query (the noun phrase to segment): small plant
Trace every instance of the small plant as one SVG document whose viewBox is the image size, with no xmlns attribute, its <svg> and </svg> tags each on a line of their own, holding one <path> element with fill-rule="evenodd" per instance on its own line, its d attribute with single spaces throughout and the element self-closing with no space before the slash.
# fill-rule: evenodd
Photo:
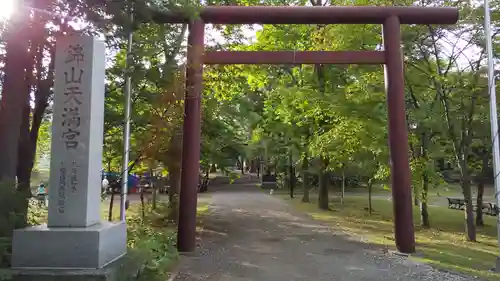
<svg viewBox="0 0 500 281">
<path fill-rule="evenodd" d="M 30 203 L 25 194 L 19 191 L 15 183 L 7 182 L 0 182 L 0 267 L 6 267 L 10 266 L 10 261 L 12 237 L 13 232 L 15 229 L 25 227 L 29 223 L 31 218 L 27 214 Z"/>
<path fill-rule="evenodd" d="M 28 203 L 25 195 L 18 191 L 15 184 L 4 182 L 0 182 L 0 237 L 11 237 L 13 229 L 20 228 L 26 226 L 27 221 L 24 215 L 27 213 Z"/>
<path fill-rule="evenodd" d="M 230 184 L 233 184 L 236 180 L 241 178 L 241 174 L 234 172 L 230 172 L 229 175 Z"/>
<path fill-rule="evenodd" d="M 151 210 L 150 206 L 146 207 L 136 206 L 131 207 L 130 214 L 127 218 L 128 232 L 128 244 L 129 248 L 136 250 L 143 259 L 148 261 L 145 266 L 138 280 L 158 281 L 165 280 L 168 276 L 168 271 L 170 267 L 178 258 L 176 247 L 175 231 L 170 228 L 171 224 L 164 214 L 167 214 L 168 206 L 164 204 L 159 204 L 156 212 Z M 142 218 L 142 212 L 143 208 L 147 211 L 146 215 Z"/>
<path fill-rule="evenodd" d="M 30 198 L 28 202 L 28 221 L 27 221 L 29 225 L 39 225 L 45 223 L 46 223 L 47 219 L 48 211 L 46 206 L 45 205 L 41 205 L 39 201 L 38 200 L 34 198 Z"/>
</svg>

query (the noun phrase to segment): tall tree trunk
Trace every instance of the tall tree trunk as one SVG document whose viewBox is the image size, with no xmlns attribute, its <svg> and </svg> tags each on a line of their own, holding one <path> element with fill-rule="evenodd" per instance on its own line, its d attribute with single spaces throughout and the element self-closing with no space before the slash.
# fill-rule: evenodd
<svg viewBox="0 0 500 281">
<path fill-rule="evenodd" d="M 15 212 L 20 215 L 23 221 L 27 224 L 28 204 L 28 199 L 32 196 L 30 188 L 31 176 L 31 171 L 34 164 L 34 154 L 31 150 L 31 144 L 29 135 L 30 111 L 30 107 L 28 103 L 27 103 L 23 111 L 23 119 L 20 129 L 18 157 L 20 160 L 18 163 L 16 172 L 18 181 L 18 185 L 17 187 L 20 192 L 20 195 L 27 199 L 22 201 L 25 203 L 20 206 L 16 206 Z"/>
<path fill-rule="evenodd" d="M 484 226 L 484 220 L 482 210 L 483 200 L 485 181 L 487 177 L 489 160 L 489 156 L 487 152 L 483 152 L 481 156 L 482 156 L 482 160 L 481 175 L 478 177 L 477 182 L 477 199 L 476 206 L 477 204 L 476 213 L 476 225 L 479 226 Z"/>
<path fill-rule="evenodd" d="M 151 204 L 152 202 L 151 209 L 154 210 L 155 210 L 157 206 L 157 185 L 158 185 L 152 169 L 150 168 L 149 172 L 150 180 L 150 187 L 152 191 Z"/>
<path fill-rule="evenodd" d="M 140 188 L 140 195 L 141 211 L 141 217 L 144 222 L 145 219 L 145 211 L 146 205 L 145 207 L 144 192 L 144 188 Z"/>
<path fill-rule="evenodd" d="M 430 222 L 428 210 L 428 197 L 429 181 L 429 176 L 427 171 L 424 167 L 422 174 L 422 180 L 421 201 L 420 205 L 421 223 L 422 227 L 426 228 L 430 228 Z M 421 134 L 420 145 L 420 157 L 425 161 L 426 165 L 428 161 L 427 154 L 428 135 L 425 132 Z"/>
<path fill-rule="evenodd" d="M 114 188 L 111 188 L 111 193 L 109 205 L 108 212 L 108 221 L 110 221 L 110 223 L 113 219 L 113 214 L 114 198 L 115 192 Z"/>
<path fill-rule="evenodd" d="M 178 222 L 179 195 L 181 186 L 181 173 L 182 149 L 182 129 L 181 127 L 175 129 L 174 135 L 171 137 L 167 154 L 169 175 L 169 188 L 168 192 L 169 202 L 169 206 L 170 212 L 168 218 L 173 221 Z"/>
<path fill-rule="evenodd" d="M 477 204 L 476 211 L 476 225 L 479 226 L 484 226 L 484 220 L 482 210 L 483 201 L 484 187 L 484 182 L 483 180 L 479 180 L 477 184 L 477 197 L 476 206 Z"/>
<path fill-rule="evenodd" d="M 290 196 L 292 198 L 294 198 L 295 178 L 295 174 L 293 164 L 293 157 L 290 151 L 289 158 L 289 178 Z"/>
<path fill-rule="evenodd" d="M 4 62 L 4 77 L 2 87 L 2 93 L 0 103 L 0 181 L 4 181 L 15 182 L 17 172 L 20 130 L 22 125 L 25 106 L 29 99 L 29 91 L 26 91 L 26 68 L 29 63 L 29 58 L 27 53 L 29 40 L 27 36 L 28 25 L 28 18 L 23 16 L 23 20 L 14 25 L 14 20 L 8 25 L 6 35 L 6 56 Z"/>
<path fill-rule="evenodd" d="M 290 190 L 289 187 L 290 187 L 289 182 L 290 182 L 289 175 L 289 170 L 287 166 L 284 166 L 283 169 L 283 181 L 281 186 L 279 187 L 282 188 L 288 188 L 288 190 Z"/>
<path fill-rule="evenodd" d="M 179 199 L 180 185 L 181 185 L 180 178 L 180 170 L 172 170 L 169 174 L 169 189 L 168 193 L 169 197 L 169 204 L 170 210 L 169 219 L 174 221 L 177 222 L 178 218 Z"/>
<path fill-rule="evenodd" d="M 302 168 L 301 166 L 302 171 L 303 185 L 302 183 L 303 193 L 302 202 L 308 203 L 310 202 L 309 191 L 310 185 L 309 187 L 310 182 L 309 173 L 308 171 L 309 167 L 309 160 L 307 154 L 305 154 L 303 159 L 302 162 Z"/>
<path fill-rule="evenodd" d="M 321 167 L 319 175 L 319 195 L 318 200 L 319 208 L 325 210 L 329 210 L 328 185 L 327 175 L 328 160 L 321 156 L 320 159 Z M 326 92 L 326 78 L 324 65 L 320 64 L 314 64 L 314 71 L 316 75 L 317 81 L 317 88 L 319 93 L 324 97 Z M 313 6 L 322 6 L 323 0 L 309 0 Z M 327 124 L 326 120 L 322 119 L 318 123 L 318 128 L 321 128 Z M 316 29 L 321 30 L 324 26 L 319 24 Z"/>
<path fill-rule="evenodd" d="M 26 72 L 22 92 L 28 96 L 32 89 L 36 89 L 34 93 L 34 108 L 32 112 L 29 97 L 25 102 L 21 117 L 21 125 L 19 129 L 18 151 L 16 173 L 18 181 L 18 190 L 23 198 L 22 202 L 15 211 L 24 220 L 24 224 L 27 224 L 28 206 L 28 200 L 32 197 L 31 188 L 31 173 L 35 164 L 36 152 L 39 131 L 45 110 L 48 105 L 47 101 L 50 94 L 50 89 L 53 84 L 54 58 L 53 52 L 50 53 L 47 79 L 42 78 L 45 41 L 39 42 L 32 41 L 31 48 L 25 61 L 24 69 L 29 71 Z M 36 78 L 33 74 L 32 69 L 36 69 Z"/>
<path fill-rule="evenodd" d="M 21 208 L 18 213 L 25 218 L 27 224 L 28 199 L 32 196 L 31 189 L 31 173 L 35 164 L 36 153 L 39 131 L 42 122 L 46 107 L 48 106 L 47 102 L 50 92 L 50 88 L 46 86 L 41 86 L 35 93 L 35 107 L 32 113 L 29 104 L 27 104 L 24 110 L 23 121 L 20 130 L 18 158 L 23 161 L 19 161 L 17 166 L 18 188 L 22 195 L 27 199 Z M 49 68 L 49 72 L 53 71 L 53 62 Z M 38 81 L 38 85 L 44 84 L 43 81 Z M 29 87 L 26 87 L 26 91 L 29 91 Z M 40 58 L 39 64 L 43 63 Z M 49 79 L 53 76 L 49 75 Z M 30 115 L 32 115 L 31 121 L 30 119 Z M 53 83 L 49 81 L 50 85 Z"/>
<path fill-rule="evenodd" d="M 345 188 L 346 179 L 345 174 L 345 167 L 346 166 L 342 165 L 342 174 L 341 191 L 341 204 L 344 204 Z"/>
<path fill-rule="evenodd" d="M 419 187 L 413 184 L 411 186 L 413 190 L 413 202 L 414 206 L 419 206 L 420 204 L 420 198 L 421 194 L 418 194 L 422 192 L 423 191 L 419 190 Z"/>
<path fill-rule="evenodd" d="M 253 158 L 250 163 L 250 173 L 256 173 L 258 168 L 257 167 L 258 163 L 258 159 L 254 158 Z"/>
<path fill-rule="evenodd" d="M 369 215 L 372 215 L 373 208 L 372 207 L 372 192 L 373 180 L 371 177 L 368 181 L 368 207 Z"/>
<path fill-rule="evenodd" d="M 207 192 L 208 190 L 209 181 L 210 175 L 208 168 L 205 173 L 205 176 L 203 180 L 202 181 L 202 192 Z"/>
<path fill-rule="evenodd" d="M 239 158 L 238 161 L 240 164 L 240 169 L 242 176 L 244 173 L 244 161 L 242 157 L 241 160 Z"/>
<path fill-rule="evenodd" d="M 173 203 L 175 199 L 174 198 L 179 195 L 178 194 L 180 190 L 180 172 L 178 168 L 177 170 L 177 165 L 173 165 L 169 167 L 169 173 L 168 178 L 169 188 L 168 192 L 169 198 L 169 203 Z"/>
<path fill-rule="evenodd" d="M 152 210 L 156 210 L 157 207 L 158 193 L 157 183 L 156 182 L 153 184 L 152 191 Z"/>
<path fill-rule="evenodd" d="M 463 155 L 460 162 L 461 176 L 461 184 L 466 206 L 465 207 L 465 217 L 466 237 L 468 241 L 476 241 L 476 230 L 474 216 L 473 204 L 472 200 L 471 181 L 470 173 L 467 161 L 467 155 Z"/>
<path fill-rule="evenodd" d="M 430 228 L 430 222 L 428 210 L 428 198 L 429 178 L 426 171 L 425 173 L 425 170 L 422 178 L 422 182 L 421 199 L 420 205 L 421 223 L 422 227 L 426 228 Z"/>
<path fill-rule="evenodd" d="M 257 164 L 257 177 L 260 178 L 261 165 L 261 161 L 259 156 L 257 159 L 258 163 Z"/>
<path fill-rule="evenodd" d="M 326 159 L 322 158 L 321 161 L 321 167 L 319 175 L 319 191 L 318 204 L 319 208 L 325 210 L 329 210 L 329 204 L 328 179 L 328 175 L 327 171 L 328 163 Z"/>
</svg>

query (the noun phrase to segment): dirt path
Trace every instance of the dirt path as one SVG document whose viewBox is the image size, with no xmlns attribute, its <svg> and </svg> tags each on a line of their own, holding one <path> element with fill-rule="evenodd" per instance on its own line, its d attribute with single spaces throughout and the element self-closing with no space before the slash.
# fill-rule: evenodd
<svg viewBox="0 0 500 281">
<path fill-rule="evenodd" d="M 254 185 L 227 185 L 204 196 L 212 196 L 210 213 L 203 218 L 204 229 L 199 249 L 195 253 L 182 256 L 178 276 L 173 280 L 185 280 L 189 281 L 202 280 L 247 281 L 251 280 L 262 281 L 290 281 L 294 280 L 315 281 L 373 281 L 377 280 L 392 281 L 437 280 L 450 281 L 475 280 L 457 275 L 437 271 L 425 265 L 418 264 L 400 256 L 385 254 L 381 249 L 356 241 L 292 209 L 284 201 L 258 191 Z"/>
</svg>

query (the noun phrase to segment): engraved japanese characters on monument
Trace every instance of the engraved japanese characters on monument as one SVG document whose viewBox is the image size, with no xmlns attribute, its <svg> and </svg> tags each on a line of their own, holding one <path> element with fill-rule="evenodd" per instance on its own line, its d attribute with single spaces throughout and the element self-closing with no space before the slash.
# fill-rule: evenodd
<svg viewBox="0 0 500 281">
<path fill-rule="evenodd" d="M 64 141 L 66 150 L 76 150 L 79 142 L 81 118 L 79 112 L 79 106 L 82 105 L 82 93 L 80 90 L 84 70 L 80 68 L 80 64 L 84 59 L 84 47 L 79 45 L 69 45 L 67 51 L 67 56 L 64 64 L 69 64 L 70 68 L 70 72 L 64 72 L 65 89 L 64 94 L 65 98 L 61 125 L 63 129 L 61 137 Z M 78 182 L 78 168 L 77 161 L 72 160 L 71 178 L 68 182 L 68 174 L 67 163 L 60 161 L 60 175 L 58 189 L 58 198 L 57 202 L 58 206 L 57 210 L 61 214 L 65 212 L 66 194 L 68 183 L 71 183 L 71 192 L 76 192 L 76 186 Z"/>
<path fill-rule="evenodd" d="M 98 45 L 94 44 L 85 44 L 85 37 L 81 37 L 81 43 L 72 41 L 67 37 L 57 42 L 55 93 L 54 106 L 53 133 L 54 139 L 52 143 L 51 176 L 49 190 L 49 226 L 81 227 L 91 225 L 99 221 L 98 212 L 88 209 L 93 207 L 98 209 L 98 206 L 94 206 L 98 197 L 94 189 L 99 188 L 96 179 L 100 181 L 99 175 L 95 175 L 100 171 L 100 162 L 102 151 L 102 132 L 103 114 L 98 111 L 103 110 L 103 106 L 99 105 L 95 100 L 103 100 L 104 92 L 91 90 L 96 87 L 95 79 L 94 59 L 91 54 Z"/>
</svg>

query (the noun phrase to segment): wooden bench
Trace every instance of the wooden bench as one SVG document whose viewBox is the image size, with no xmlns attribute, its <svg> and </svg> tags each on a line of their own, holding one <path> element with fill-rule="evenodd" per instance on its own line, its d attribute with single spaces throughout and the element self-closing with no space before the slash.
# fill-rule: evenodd
<svg viewBox="0 0 500 281">
<path fill-rule="evenodd" d="M 465 207 L 465 201 L 464 199 L 456 198 L 447 198 L 448 202 L 448 208 L 451 209 L 463 210 Z"/>
<path fill-rule="evenodd" d="M 493 216 L 497 216 L 499 213 L 499 209 L 497 205 L 493 203 L 485 202 L 483 202 L 481 208 L 483 213 L 487 215 Z M 448 202 L 448 209 L 464 210 L 466 205 L 465 199 L 459 198 L 447 198 Z M 476 211 L 477 209 L 477 205 L 473 203 L 473 210 Z"/>
<path fill-rule="evenodd" d="M 484 214 L 492 216 L 497 216 L 500 212 L 499 208 L 496 204 L 492 203 L 483 203 L 483 207 L 482 209 Z M 485 206 L 486 204 L 486 208 Z M 486 213 L 485 211 L 486 209 Z"/>
</svg>

